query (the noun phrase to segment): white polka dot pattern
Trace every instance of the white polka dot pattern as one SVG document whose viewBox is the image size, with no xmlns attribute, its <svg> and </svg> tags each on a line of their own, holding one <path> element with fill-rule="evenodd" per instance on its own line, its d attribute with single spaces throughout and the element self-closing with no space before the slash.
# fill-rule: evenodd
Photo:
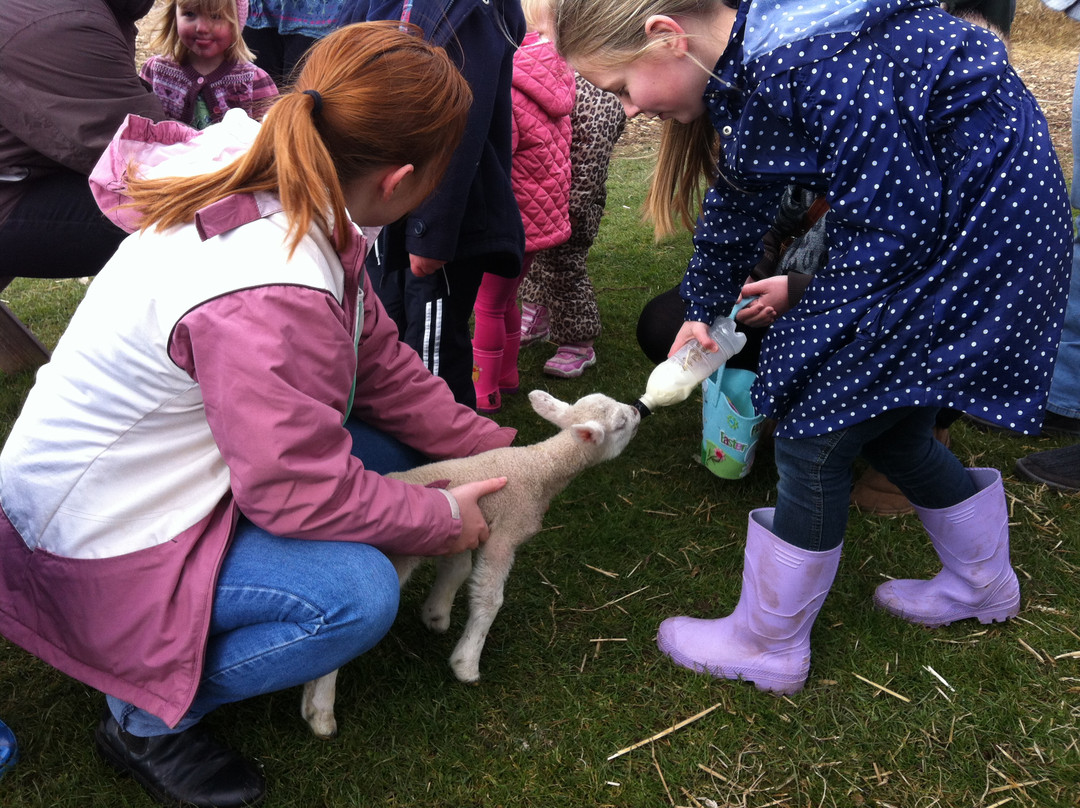
<svg viewBox="0 0 1080 808">
<path fill-rule="evenodd" d="M 780 419 L 778 435 L 792 437 L 822 434 L 906 405 L 958 408 L 1022 433 L 1039 429 L 1064 309 L 1071 250 L 1070 210 L 1064 182 L 1042 112 L 1007 62 L 999 39 L 918 0 L 890 0 L 885 4 L 831 2 L 830 30 L 807 39 L 749 27 L 787 18 L 778 12 L 793 0 L 757 0 L 749 22 L 744 2 L 730 43 L 705 94 L 711 120 L 722 136 L 721 178 L 707 194 L 682 292 L 690 319 L 708 321 L 729 308 L 757 255 L 759 238 L 772 220 L 783 187 L 793 182 L 824 193 L 831 205 L 828 221 L 829 259 L 798 305 L 773 325 L 763 347 L 754 400 L 759 411 Z M 743 36 L 757 44 L 756 58 L 744 58 Z M 843 5 L 859 24 L 842 24 Z M 761 43 L 785 43 L 761 52 Z"/>
</svg>

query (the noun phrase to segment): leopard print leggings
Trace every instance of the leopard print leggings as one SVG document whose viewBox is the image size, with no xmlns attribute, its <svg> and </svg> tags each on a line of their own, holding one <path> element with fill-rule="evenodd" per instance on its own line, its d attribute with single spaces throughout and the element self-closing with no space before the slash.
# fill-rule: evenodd
<svg viewBox="0 0 1080 808">
<path fill-rule="evenodd" d="M 556 247 L 538 252 L 521 286 L 522 300 L 546 306 L 550 313 L 550 339 L 557 344 L 593 341 L 600 335 L 601 325 L 596 296 L 587 271 L 587 255 L 598 232 L 606 200 L 606 184 L 612 151 L 624 128 L 626 119 L 621 103 L 613 94 L 601 90 L 577 75 L 575 104 L 572 113 L 571 165 L 572 169 L 569 207 L 572 230 L 569 240 Z"/>
</svg>

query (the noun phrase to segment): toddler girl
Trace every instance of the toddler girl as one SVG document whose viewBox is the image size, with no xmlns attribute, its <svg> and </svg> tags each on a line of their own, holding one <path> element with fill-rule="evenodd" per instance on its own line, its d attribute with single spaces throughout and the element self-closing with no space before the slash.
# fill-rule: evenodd
<svg viewBox="0 0 1080 808">
<path fill-rule="evenodd" d="M 513 121 L 511 180 L 525 230 L 526 246 L 520 274 L 512 279 L 486 272 L 481 282 L 474 306 L 475 323 L 473 339 L 474 381 L 478 412 L 495 413 L 501 408 L 501 393 L 518 391 L 518 358 L 521 339 L 521 311 L 517 302 L 517 291 L 537 251 L 565 242 L 570 234 L 569 214 L 571 115 L 574 102 L 574 74 L 558 55 L 551 40 L 539 30 L 550 16 L 546 0 L 526 1 L 522 6 L 529 30 L 515 54 L 512 85 Z"/>
<path fill-rule="evenodd" d="M 572 130 L 570 158 L 571 176 L 569 207 L 571 234 L 566 243 L 538 252 L 521 286 L 522 309 L 521 346 L 549 339 L 558 346 L 555 354 L 544 363 L 543 371 L 549 375 L 564 378 L 576 378 L 597 361 L 594 343 L 602 330 L 595 292 L 588 274 L 587 257 L 598 232 L 606 201 L 606 185 L 612 152 L 624 128 L 626 116 L 618 99 L 577 75 L 575 104 L 571 114 Z"/>
<path fill-rule="evenodd" d="M 149 82 L 168 116 L 199 129 L 220 121 L 226 111 L 232 108 L 243 108 L 251 118 L 261 119 L 268 106 L 268 101 L 279 93 L 269 74 L 252 64 L 254 57 L 241 36 L 248 10 L 248 0 L 170 0 L 161 9 L 150 47 L 159 55 L 150 56 L 141 70 L 142 77 Z"/>
</svg>

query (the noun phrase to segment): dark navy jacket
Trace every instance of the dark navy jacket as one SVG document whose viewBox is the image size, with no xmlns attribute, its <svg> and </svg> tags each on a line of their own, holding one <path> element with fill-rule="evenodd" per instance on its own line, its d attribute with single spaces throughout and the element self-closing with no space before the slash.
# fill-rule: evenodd
<svg viewBox="0 0 1080 808">
<path fill-rule="evenodd" d="M 511 184 L 512 123 L 511 92 L 513 53 L 525 34 L 525 22 L 518 0 L 412 0 L 408 20 L 422 29 L 428 41 L 444 47 L 467 80 L 474 95 L 465 134 L 439 187 L 421 207 L 392 229 L 404 234 L 404 248 L 408 253 L 447 261 L 473 258 L 482 255 L 504 254 L 507 264 L 519 270 L 524 247 L 524 231 Z M 401 19 L 403 0 L 357 0 L 343 4 L 341 24 L 381 19 Z"/>
</svg>

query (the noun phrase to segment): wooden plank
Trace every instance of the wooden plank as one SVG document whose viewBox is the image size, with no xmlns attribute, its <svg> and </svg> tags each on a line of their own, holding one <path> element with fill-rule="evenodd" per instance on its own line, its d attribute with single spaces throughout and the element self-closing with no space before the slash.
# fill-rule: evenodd
<svg viewBox="0 0 1080 808">
<path fill-rule="evenodd" d="M 11 374 L 37 367 L 47 362 L 51 356 L 45 347 L 27 327 L 10 309 L 6 304 L 0 301 L 0 371 Z M 13 278 L 0 276 L 0 290 L 6 287 Z"/>
</svg>

